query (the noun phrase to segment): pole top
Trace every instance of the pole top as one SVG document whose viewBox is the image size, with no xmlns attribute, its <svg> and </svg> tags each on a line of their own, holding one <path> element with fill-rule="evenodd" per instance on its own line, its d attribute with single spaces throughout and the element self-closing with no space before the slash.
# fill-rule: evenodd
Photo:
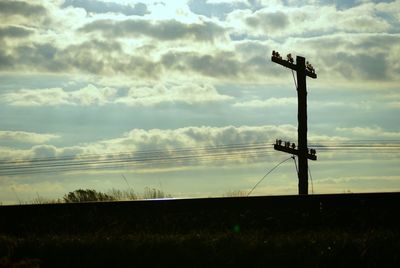
<svg viewBox="0 0 400 268">
<path fill-rule="evenodd" d="M 299 70 L 305 66 L 305 70 L 306 76 L 316 79 L 317 75 L 314 68 L 309 62 L 305 60 L 305 57 L 301 56 L 296 56 L 296 64 L 294 64 L 294 60 L 291 54 L 288 54 L 284 60 L 278 51 L 273 50 L 272 53 L 271 61 L 272 61 L 290 69 L 297 71 Z"/>
</svg>

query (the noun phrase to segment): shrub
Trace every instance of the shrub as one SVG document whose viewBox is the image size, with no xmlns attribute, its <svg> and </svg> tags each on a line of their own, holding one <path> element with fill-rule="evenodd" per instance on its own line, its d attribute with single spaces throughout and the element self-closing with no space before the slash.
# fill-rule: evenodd
<svg viewBox="0 0 400 268">
<path fill-rule="evenodd" d="M 70 192 L 63 197 L 64 201 L 67 203 L 91 202 L 96 201 L 112 201 L 116 199 L 107 194 L 95 191 L 95 190 L 90 189 L 82 190 L 84 189 L 81 189 Z"/>
</svg>

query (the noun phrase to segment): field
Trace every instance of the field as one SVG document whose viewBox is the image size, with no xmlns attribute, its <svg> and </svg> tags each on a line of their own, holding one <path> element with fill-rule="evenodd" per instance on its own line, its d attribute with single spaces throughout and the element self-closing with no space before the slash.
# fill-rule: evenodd
<svg viewBox="0 0 400 268">
<path fill-rule="evenodd" d="M 144 201 L 4 206 L 0 207 L 0 266 L 7 267 L 130 267 L 134 266 L 161 267 L 183 266 L 190 267 L 222 266 L 245 267 L 280 267 L 284 266 L 317 267 L 359 266 L 364 267 L 394 267 L 400 265 L 400 220 L 398 214 L 400 203 L 400 193 L 360 194 L 222 198 L 175 200 L 154 200 Z"/>
</svg>

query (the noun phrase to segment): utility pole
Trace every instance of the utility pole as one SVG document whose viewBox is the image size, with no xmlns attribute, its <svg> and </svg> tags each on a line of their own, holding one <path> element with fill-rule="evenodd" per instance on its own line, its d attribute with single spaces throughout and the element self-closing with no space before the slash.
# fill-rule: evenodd
<svg viewBox="0 0 400 268">
<path fill-rule="evenodd" d="M 286 60 L 283 59 L 278 52 L 273 51 L 271 59 L 274 62 L 290 69 L 296 71 L 297 77 L 298 114 L 298 145 L 296 150 L 296 144 L 285 141 L 282 146 L 282 140 L 276 140 L 274 147 L 275 150 L 286 152 L 298 156 L 299 169 L 298 170 L 298 191 L 299 195 L 308 195 L 308 159 L 313 160 L 317 160 L 315 149 L 308 149 L 307 140 L 307 100 L 306 77 L 317 78 L 315 71 L 311 64 L 305 61 L 305 57 L 297 56 L 296 59 L 296 64 L 294 64 L 294 60 L 289 53 Z"/>
</svg>

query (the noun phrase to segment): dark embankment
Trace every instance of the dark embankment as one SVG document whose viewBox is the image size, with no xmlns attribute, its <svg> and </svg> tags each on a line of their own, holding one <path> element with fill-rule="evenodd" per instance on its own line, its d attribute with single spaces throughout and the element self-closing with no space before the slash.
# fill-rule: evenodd
<svg viewBox="0 0 400 268">
<path fill-rule="evenodd" d="M 378 267 L 384 265 L 397 266 L 400 262 L 400 216 L 400 193 L 359 194 L 223 198 L 90 203 L 0 206 L 0 266 L 17 267 L 111 267 L 149 266 L 153 267 L 188 266 L 193 267 L 216 266 L 244 266 L 248 267 L 287 266 L 329 267 L 348 266 Z"/>
</svg>

